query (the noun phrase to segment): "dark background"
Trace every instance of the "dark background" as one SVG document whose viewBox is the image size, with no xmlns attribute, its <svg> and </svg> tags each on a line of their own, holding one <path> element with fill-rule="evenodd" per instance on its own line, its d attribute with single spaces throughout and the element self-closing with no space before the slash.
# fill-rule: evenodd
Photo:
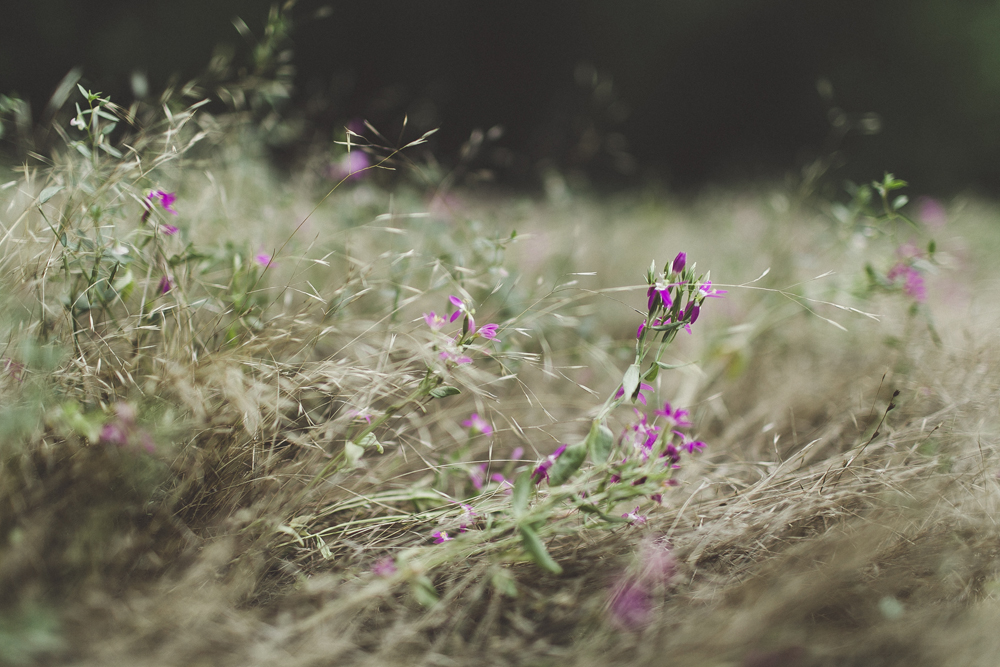
<svg viewBox="0 0 1000 667">
<path fill-rule="evenodd" d="M 869 180 L 891 170 L 921 192 L 944 195 L 971 189 L 990 195 L 1000 183 L 1000 2 L 945 0 L 644 0 L 450 1 L 371 0 L 347 2 L 301 0 L 287 11 L 293 29 L 283 44 L 294 51 L 294 93 L 280 111 L 290 130 L 271 141 L 274 160 L 285 165 L 330 142 L 347 121 L 363 117 L 395 140 L 405 114 L 409 118 L 408 140 L 433 127 L 441 127 L 430 148 L 444 165 L 491 170 L 502 183 L 533 186 L 551 166 L 601 188 L 656 182 L 678 190 L 796 175 L 815 159 L 836 155 L 829 177 Z M 0 91 L 28 99 L 37 121 L 55 87 L 71 67 L 82 66 L 84 84 L 127 104 L 133 72 L 144 72 L 154 93 L 174 78 L 180 82 L 202 74 L 218 45 L 227 45 L 252 69 L 253 43 L 236 31 L 230 19 L 241 16 L 255 36 L 262 35 L 271 0 L 129 1 L 32 0 L 6 3 L 0 18 Z M 461 150 L 473 131 L 499 125 L 505 132 L 471 157 Z"/>
</svg>

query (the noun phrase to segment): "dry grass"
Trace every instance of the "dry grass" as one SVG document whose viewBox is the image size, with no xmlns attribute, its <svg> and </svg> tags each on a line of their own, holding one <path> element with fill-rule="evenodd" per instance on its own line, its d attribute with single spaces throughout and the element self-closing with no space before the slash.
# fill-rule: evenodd
<svg viewBox="0 0 1000 667">
<path fill-rule="evenodd" d="M 318 195 L 307 177 L 279 183 L 252 161 L 228 159 L 224 143 L 196 159 L 179 157 L 158 171 L 113 174 L 108 197 L 126 210 L 109 233 L 130 235 L 144 188 L 174 182 L 184 237 L 205 256 L 174 268 L 177 289 L 157 300 L 130 301 L 74 319 L 58 302 L 69 286 L 56 279 L 62 256 L 39 210 L 38 194 L 47 183 L 85 178 L 67 167 L 27 177 L 1 194 L 5 355 L 28 365 L 23 378 L 2 377 L 4 440 L 0 473 L 0 658 L 10 663 L 87 665 L 568 664 L 815 665 L 992 664 L 1000 539 L 995 444 L 998 391 L 989 249 L 997 244 L 989 206 L 957 202 L 939 243 L 954 267 L 929 278 L 930 306 L 944 341 L 937 347 L 900 294 L 861 298 L 858 287 L 865 261 L 886 261 L 886 246 L 853 244 L 810 202 L 789 205 L 778 195 L 722 195 L 683 205 L 664 199 L 546 203 L 451 197 L 443 208 L 405 184 L 392 195 L 368 181 L 342 188 L 309 216 Z M 667 361 L 694 364 L 659 375 L 657 397 L 688 407 L 708 450 L 685 461 L 680 482 L 643 526 L 594 527 L 567 509 L 551 515 L 543 536 L 564 573 L 552 575 L 525 558 L 505 514 L 510 501 L 496 485 L 476 494 L 467 473 L 481 462 L 509 476 L 587 432 L 596 405 L 621 382 L 645 299 L 641 276 L 649 259 L 666 260 L 680 248 L 730 288 L 727 299 L 710 304 L 691 337 L 682 335 Z M 474 297 L 483 320 L 501 323 L 501 345 L 475 344 L 476 362 L 443 371 L 462 395 L 415 404 L 404 401 L 438 357 L 421 316 L 460 292 Z M 615 582 L 642 569 L 643 545 L 656 536 L 669 541 L 677 570 L 672 579 L 652 588 L 651 617 L 638 627 L 623 628 L 608 610 Z M 153 454 L 86 436 L 113 416 L 120 400 L 133 405 L 157 444 Z M 358 411 L 391 415 L 375 433 L 386 451 L 343 466 L 344 442 L 359 432 Z M 231 297 L 239 284 L 233 257 L 284 247 L 245 292 L 257 306 L 243 315 Z M 444 545 L 431 545 L 430 532 L 458 525 L 457 500 L 472 503 L 483 518 L 474 532 Z M 80 192 L 69 187 L 40 209 L 68 220 L 78 213 Z M 460 422 L 474 411 L 489 418 L 496 432 L 470 440 Z M 392 577 L 376 577 L 371 566 L 389 554 L 400 568 Z M 151 261 L 135 290 L 154 290 L 161 265 Z M 879 314 L 881 322 L 819 302 L 831 302 Z M 619 433 L 633 414 L 622 407 L 611 422 Z M 881 420 L 895 389 L 897 406 Z"/>
</svg>

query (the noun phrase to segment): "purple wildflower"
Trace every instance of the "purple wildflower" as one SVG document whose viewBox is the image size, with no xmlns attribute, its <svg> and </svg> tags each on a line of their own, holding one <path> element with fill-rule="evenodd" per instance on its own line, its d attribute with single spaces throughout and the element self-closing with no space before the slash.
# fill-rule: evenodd
<svg viewBox="0 0 1000 667">
<path fill-rule="evenodd" d="M 653 387 L 646 383 L 640 383 L 639 390 L 637 397 L 641 404 L 645 406 L 647 403 L 646 399 L 642 392 L 647 391 L 652 391 Z M 613 398 L 617 399 L 624 397 L 624 387 L 620 386 Z"/>
<path fill-rule="evenodd" d="M 371 570 L 374 575 L 381 577 L 389 577 L 396 573 L 397 569 L 394 560 L 390 557 L 387 556 L 380 559 L 372 566 Z"/>
<path fill-rule="evenodd" d="M 489 423 L 477 413 L 473 412 L 468 419 L 460 424 L 474 432 L 486 435 L 492 433 L 493 429 Z"/>
<path fill-rule="evenodd" d="M 446 350 L 439 353 L 439 355 L 442 360 L 454 362 L 457 365 L 471 363 L 472 359 L 469 357 L 453 351 Z"/>
<path fill-rule="evenodd" d="M 663 408 L 654 411 L 655 415 L 664 417 L 668 420 L 668 424 L 667 428 L 682 427 L 690 427 L 692 424 L 688 421 L 689 411 L 678 408 L 673 410 L 669 402 L 665 402 Z"/>
<path fill-rule="evenodd" d="M 497 324 L 491 323 L 482 326 L 479 330 L 479 335 L 484 338 L 490 340 L 496 339 L 498 326 Z"/>
<path fill-rule="evenodd" d="M 627 630 L 636 630 L 646 625 L 649 621 L 652 609 L 651 596 L 640 583 L 630 578 L 624 578 L 614 588 L 611 595 L 610 609 L 612 617 L 616 624 Z"/>
<path fill-rule="evenodd" d="M 675 258 L 672 263 L 671 269 L 673 273 L 678 273 L 682 272 L 685 266 L 686 262 L 686 253 L 680 251 Z"/>
<path fill-rule="evenodd" d="M 115 418 L 103 425 L 100 434 L 100 440 L 105 443 L 123 446 L 139 446 L 151 454 L 155 449 L 155 444 L 150 434 L 137 426 L 135 409 L 127 403 L 119 402 L 114 406 Z"/>
<path fill-rule="evenodd" d="M 170 193 L 160 190 L 156 190 L 147 195 L 147 197 L 152 203 L 158 201 L 165 210 L 174 215 L 178 215 L 177 211 L 172 208 L 172 206 L 176 199 L 176 193 Z"/>
<path fill-rule="evenodd" d="M 567 448 L 567 444 L 561 444 L 556 450 L 538 465 L 532 474 L 532 478 L 536 483 L 540 483 L 543 479 L 548 480 L 548 471 L 559 457 Z"/>
<path fill-rule="evenodd" d="M 169 292 L 172 288 L 173 284 L 170 278 L 166 275 L 161 277 L 158 286 L 158 290 L 161 294 L 165 294 Z"/>
<path fill-rule="evenodd" d="M 257 264 L 263 267 L 270 267 L 273 261 L 272 256 L 267 254 L 263 249 L 254 256 L 253 261 Z"/>
<path fill-rule="evenodd" d="M 701 451 L 708 445 L 701 441 L 685 440 L 682 446 L 683 448 L 687 449 L 688 452 L 693 454 L 696 451 L 694 450 Z"/>
<path fill-rule="evenodd" d="M 473 468 L 473 469 L 469 474 L 470 480 L 474 488 L 478 491 L 482 490 L 485 482 L 485 474 L 488 466 L 485 462 Z"/>
<path fill-rule="evenodd" d="M 475 517 L 479 515 L 478 514 L 471 505 L 466 504 L 462 504 L 463 513 L 459 516 L 460 523 L 459 532 L 462 533 L 466 532 L 467 528 L 473 525 Z"/>
<path fill-rule="evenodd" d="M 432 534 L 434 538 L 434 544 L 440 544 L 455 539 L 452 537 L 450 537 L 447 531 L 437 531 Z"/>
<path fill-rule="evenodd" d="M 337 162 L 330 164 L 327 169 L 327 173 L 330 178 L 334 180 L 340 180 L 346 178 L 353 180 L 357 180 L 366 176 L 371 165 L 371 160 L 368 154 L 361 150 L 355 149 L 347 153 Z"/>
<path fill-rule="evenodd" d="M 520 460 L 524 453 L 524 448 L 519 446 L 515 448 L 511 454 L 511 459 L 515 461 Z"/>
<path fill-rule="evenodd" d="M 173 235 L 178 234 L 179 228 L 173 225 L 167 224 L 165 223 L 160 225 L 160 228 L 163 233 L 167 235 Z"/>
<path fill-rule="evenodd" d="M 354 417 L 356 421 L 363 421 L 370 425 L 372 423 L 373 415 L 366 410 L 360 410 L 350 409 L 347 414 L 350 416 Z"/>
<path fill-rule="evenodd" d="M 673 302 L 670 293 L 669 285 L 665 286 L 658 283 L 650 286 L 647 292 L 647 309 L 652 312 L 658 305 L 662 305 L 664 309 L 668 309 L 672 307 Z"/>
<path fill-rule="evenodd" d="M 903 291 L 912 298 L 919 302 L 923 302 L 926 298 L 926 289 L 923 277 L 917 269 L 911 265 L 903 262 L 894 265 L 887 275 L 887 278 L 891 283 L 901 276 L 904 278 Z"/>
<path fill-rule="evenodd" d="M 446 322 L 445 318 L 436 314 L 433 310 L 429 313 L 424 313 L 423 316 L 425 322 L 430 329 L 434 331 L 440 330 Z"/>
<path fill-rule="evenodd" d="M 672 444 L 668 444 L 665 449 L 662 455 L 661 453 L 661 458 L 669 458 L 665 465 L 676 465 L 680 460 L 680 453 L 677 447 Z"/>
<path fill-rule="evenodd" d="M 940 228 L 947 224 L 948 219 L 946 210 L 939 200 L 929 197 L 923 196 L 918 198 L 917 202 L 918 206 L 918 218 L 927 225 L 933 228 Z"/>
<path fill-rule="evenodd" d="M 621 517 L 627 519 L 630 525 L 638 524 L 639 525 L 644 525 L 647 521 L 647 517 L 638 513 L 640 508 L 641 507 L 637 506 L 632 512 L 625 513 Z"/>
<path fill-rule="evenodd" d="M 708 280 L 698 288 L 701 298 L 722 298 L 722 295 L 728 292 L 724 290 L 715 290 L 711 288 L 712 282 Z"/>
</svg>

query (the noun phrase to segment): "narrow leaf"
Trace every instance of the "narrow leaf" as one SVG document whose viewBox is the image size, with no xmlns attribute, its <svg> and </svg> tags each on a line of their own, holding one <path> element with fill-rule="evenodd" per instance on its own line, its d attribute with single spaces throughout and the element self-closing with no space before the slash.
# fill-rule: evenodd
<svg viewBox="0 0 1000 667">
<path fill-rule="evenodd" d="M 640 369 L 638 364 L 632 364 L 626 371 L 623 378 L 624 397 L 628 398 L 632 398 L 635 394 L 639 387 L 640 379 Z"/>
<path fill-rule="evenodd" d="M 604 462 L 609 458 L 612 448 L 614 436 L 611 430 L 602 422 L 595 419 L 586 440 L 587 448 L 593 462 Z"/>
<path fill-rule="evenodd" d="M 562 484 L 569 480 L 576 471 L 580 468 L 587 456 L 587 442 L 586 440 L 575 445 L 569 446 L 555 462 L 549 470 L 549 482 L 550 486 L 557 486 Z"/>
<path fill-rule="evenodd" d="M 43 204 L 50 200 L 53 196 L 65 188 L 61 185 L 56 185 L 54 186 L 50 186 L 42 190 L 39 196 L 39 204 Z"/>
<path fill-rule="evenodd" d="M 512 512 L 515 519 L 519 519 L 526 514 L 529 501 L 532 489 L 530 474 L 526 471 L 520 474 L 515 481 L 512 497 Z"/>
<path fill-rule="evenodd" d="M 448 396 L 457 395 L 461 393 L 460 389 L 450 386 L 445 385 L 430 390 L 429 395 L 433 398 L 443 398 Z"/>
<path fill-rule="evenodd" d="M 556 561 L 551 557 L 543 543 L 537 534 L 530 526 L 523 525 L 519 527 L 522 539 L 522 545 L 528 555 L 542 568 L 556 574 L 562 574 L 562 569 Z"/>
</svg>

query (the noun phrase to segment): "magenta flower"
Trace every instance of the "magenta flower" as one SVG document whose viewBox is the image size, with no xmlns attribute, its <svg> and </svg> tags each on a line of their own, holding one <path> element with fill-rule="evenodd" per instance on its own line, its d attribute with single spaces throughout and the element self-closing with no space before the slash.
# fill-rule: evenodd
<svg viewBox="0 0 1000 667">
<path fill-rule="evenodd" d="M 670 309 L 673 303 L 670 294 L 669 285 L 665 286 L 658 284 L 649 286 L 647 293 L 647 309 L 652 312 L 658 304 L 662 305 L 664 309 Z"/>
<path fill-rule="evenodd" d="M 147 197 L 150 201 L 154 203 L 158 201 L 165 210 L 174 215 L 179 214 L 172 207 L 172 206 L 176 199 L 176 193 L 169 193 L 161 190 L 157 190 L 150 193 Z"/>
<path fill-rule="evenodd" d="M 639 392 L 637 396 L 638 399 L 643 406 L 647 405 L 646 399 L 642 392 L 647 391 L 652 391 L 653 387 L 646 383 L 640 383 Z M 624 387 L 620 386 L 613 398 L 617 399 L 624 397 Z"/>
<path fill-rule="evenodd" d="M 516 461 L 521 459 L 524 453 L 524 448 L 519 446 L 515 448 L 511 454 L 511 459 Z"/>
<path fill-rule="evenodd" d="M 450 317 L 449 321 L 454 322 L 466 309 L 464 302 L 458 297 L 453 295 L 449 295 L 449 300 L 451 304 L 458 308 Z"/>
<path fill-rule="evenodd" d="M 171 279 L 165 275 L 161 277 L 159 282 L 158 289 L 161 294 L 166 294 L 172 289 L 173 285 Z"/>
<path fill-rule="evenodd" d="M 487 435 L 489 435 L 493 430 L 492 426 L 483 418 L 475 412 L 470 415 L 470 417 L 461 423 L 462 426 L 467 428 L 476 433 Z"/>
<path fill-rule="evenodd" d="M 115 405 L 115 417 L 103 425 L 100 434 L 101 442 L 123 446 L 138 446 L 150 453 L 155 452 L 155 444 L 150 434 L 136 425 L 136 413 L 134 408 L 126 403 L 120 402 Z"/>
<path fill-rule="evenodd" d="M 469 357 L 453 351 L 447 350 L 440 352 L 439 356 L 442 360 L 454 362 L 457 365 L 471 363 L 472 359 Z"/>
<path fill-rule="evenodd" d="M 491 323 L 483 326 L 479 329 L 479 335 L 484 338 L 490 340 L 496 339 L 498 326 L 499 325 Z M 470 329 L 471 332 L 471 326 Z"/>
<path fill-rule="evenodd" d="M 362 150 L 355 148 L 343 156 L 339 161 L 331 163 L 327 168 L 327 176 L 333 180 L 341 180 L 346 178 L 352 180 L 358 180 L 368 175 L 369 171 L 368 169 L 372 163 L 370 156 Z"/>
<path fill-rule="evenodd" d="M 673 273 L 678 273 L 682 272 L 685 266 L 686 262 L 686 253 L 680 251 L 675 258 L 672 263 L 671 269 Z"/>
<path fill-rule="evenodd" d="M 708 445 L 701 441 L 685 440 L 682 446 L 689 452 L 693 454 L 695 450 L 701 451 Z"/>
<path fill-rule="evenodd" d="M 473 486 L 477 491 L 482 490 L 485 482 L 485 474 L 488 467 L 487 463 L 483 463 L 473 468 L 473 469 L 469 474 L 470 480 Z"/>
<path fill-rule="evenodd" d="M 371 568 L 372 573 L 380 577 L 389 577 L 396 573 L 397 569 L 394 560 L 390 557 L 387 556 L 377 561 Z"/>
<path fill-rule="evenodd" d="M 926 298 L 926 289 L 923 277 L 915 267 L 906 263 L 901 262 L 894 265 L 887 275 L 887 279 L 891 282 L 895 282 L 901 275 L 904 279 L 903 291 L 912 298 L 919 302 L 923 302 Z"/>
<path fill-rule="evenodd" d="M 687 419 L 689 411 L 678 408 L 673 410 L 669 402 L 665 402 L 663 408 L 654 411 L 654 415 L 663 416 L 668 420 L 668 424 L 667 428 L 682 427 L 689 427 L 692 425 Z"/>
<path fill-rule="evenodd" d="M 447 531 L 437 531 L 432 534 L 434 538 L 434 544 L 440 544 L 455 539 L 452 537 L 450 537 Z"/>
<path fill-rule="evenodd" d="M 713 290 L 711 286 L 712 284 L 710 280 L 698 287 L 701 298 L 722 298 L 722 295 L 728 292 L 724 290 Z"/>
<path fill-rule="evenodd" d="M 640 508 L 641 507 L 637 506 L 632 512 L 625 513 L 621 517 L 627 519 L 630 525 L 644 525 L 647 521 L 647 517 L 638 513 Z"/>
<path fill-rule="evenodd" d="M 616 625 L 627 630 L 636 630 L 641 628 L 649 622 L 652 609 L 652 603 L 651 596 L 640 583 L 630 578 L 624 578 L 614 588 L 611 595 L 610 610 L 612 618 Z"/>
<path fill-rule="evenodd" d="M 474 519 L 478 514 L 471 505 L 465 504 L 461 504 L 463 512 L 459 518 L 460 522 L 459 532 L 464 533 L 468 528 L 474 524 Z"/>
<path fill-rule="evenodd" d="M 432 312 L 423 314 L 424 321 L 430 329 L 436 331 L 441 329 L 446 322 L 445 318 L 436 314 L 433 310 Z"/>
<path fill-rule="evenodd" d="M 262 250 L 256 254 L 253 259 L 254 262 L 262 267 L 270 267 L 273 261 L 272 256 Z"/>
<path fill-rule="evenodd" d="M 927 225 L 933 228 L 940 228 L 947 224 L 948 218 L 945 208 L 940 201 L 930 197 L 922 196 L 917 199 L 918 209 L 918 218 Z"/>
<path fill-rule="evenodd" d="M 165 223 L 160 225 L 160 229 L 164 234 L 169 235 L 173 235 L 178 234 L 179 228 L 173 225 L 167 224 Z"/>
<path fill-rule="evenodd" d="M 548 480 L 548 471 L 556 461 L 563 453 L 567 448 L 567 444 L 561 444 L 554 453 L 550 455 L 538 465 L 532 474 L 532 478 L 536 483 L 540 483 L 543 479 Z"/>
<path fill-rule="evenodd" d="M 360 410 L 352 409 L 347 412 L 348 416 L 354 417 L 356 421 L 363 421 L 369 425 L 372 423 L 373 415 L 366 410 Z"/>
</svg>

